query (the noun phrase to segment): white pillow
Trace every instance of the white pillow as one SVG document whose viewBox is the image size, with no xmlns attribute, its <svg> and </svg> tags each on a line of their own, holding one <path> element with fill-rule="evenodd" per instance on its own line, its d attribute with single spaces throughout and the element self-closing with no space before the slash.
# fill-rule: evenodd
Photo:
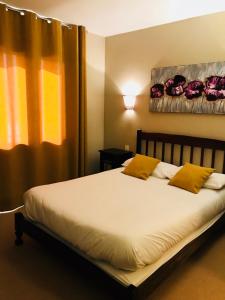
<svg viewBox="0 0 225 300">
<path fill-rule="evenodd" d="M 152 176 L 163 179 L 169 178 L 170 179 L 179 171 L 180 167 L 175 166 L 175 165 L 164 162 L 160 162 L 153 171 Z"/>
<path fill-rule="evenodd" d="M 175 165 L 164 162 L 160 162 L 159 165 L 158 163 L 152 174 L 152 176 L 163 179 L 169 178 L 170 179 L 179 171 L 180 167 L 175 166 Z M 129 165 L 133 158 L 129 158 L 128 160 L 124 161 L 125 162 L 121 165 L 125 167 Z"/>
<path fill-rule="evenodd" d="M 210 189 L 220 189 L 225 186 L 225 174 L 218 173 L 215 173 L 211 174 L 207 181 L 204 183 L 203 187 Z"/>
<path fill-rule="evenodd" d="M 133 160 L 133 156 L 132 158 L 130 158 L 123 162 L 122 166 L 126 167 L 127 165 L 128 167 L 129 163 Z"/>
<path fill-rule="evenodd" d="M 180 167 L 164 162 L 160 162 L 156 167 L 152 174 L 152 176 L 154 176 L 158 178 L 165 179 L 167 178 L 170 179 L 175 176 L 175 175 L 182 167 L 181 165 Z M 203 187 L 205 188 L 218 190 L 224 187 L 225 185 L 225 174 L 217 173 L 213 173 L 204 184 Z M 122 166 L 126 167 L 132 160 L 134 158 L 130 158 L 123 163 Z"/>
</svg>

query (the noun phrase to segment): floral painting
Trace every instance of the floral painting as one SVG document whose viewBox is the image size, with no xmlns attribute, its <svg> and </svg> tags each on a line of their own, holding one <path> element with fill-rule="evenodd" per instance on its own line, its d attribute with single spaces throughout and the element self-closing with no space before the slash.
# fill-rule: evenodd
<svg viewBox="0 0 225 300">
<path fill-rule="evenodd" d="M 184 112 L 195 113 L 218 114 L 225 114 L 225 62 L 217 62 L 215 63 L 206 63 L 183 66 L 167 67 L 152 69 L 150 95 L 150 111 L 161 112 Z"/>
</svg>

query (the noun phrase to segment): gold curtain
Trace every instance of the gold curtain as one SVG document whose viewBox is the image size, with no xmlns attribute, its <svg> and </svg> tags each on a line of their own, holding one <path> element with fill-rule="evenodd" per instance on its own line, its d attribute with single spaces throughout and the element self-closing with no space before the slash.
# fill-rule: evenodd
<svg viewBox="0 0 225 300">
<path fill-rule="evenodd" d="M 84 27 L 74 25 L 66 26 L 55 20 L 40 19 L 35 13 L 27 12 L 22 14 L 9 8 L 4 4 L 0 4 L 0 211 L 12 209 L 22 204 L 22 195 L 29 187 L 75 178 L 85 174 L 86 140 L 86 112 L 85 31 Z"/>
</svg>

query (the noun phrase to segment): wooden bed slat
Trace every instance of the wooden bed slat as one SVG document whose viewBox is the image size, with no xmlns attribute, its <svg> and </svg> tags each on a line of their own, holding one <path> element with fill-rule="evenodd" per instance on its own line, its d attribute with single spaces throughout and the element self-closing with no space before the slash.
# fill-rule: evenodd
<svg viewBox="0 0 225 300">
<path fill-rule="evenodd" d="M 195 147 L 191 146 L 190 157 L 190 163 L 193 163 L 193 160 L 194 148 Z"/>
<path fill-rule="evenodd" d="M 155 159 L 156 155 L 156 149 L 157 145 L 155 140 L 154 142 L 154 149 L 153 156 Z"/>
<path fill-rule="evenodd" d="M 223 164 L 223 173 L 225 173 L 225 153 L 224 151 Z"/>
<path fill-rule="evenodd" d="M 184 145 L 181 145 L 180 152 L 180 160 L 179 164 L 182 165 L 183 163 L 183 155 L 184 149 Z"/>
<path fill-rule="evenodd" d="M 204 154 L 205 152 L 203 147 L 201 148 L 200 161 L 200 165 L 203 166 L 204 162 Z"/>
<path fill-rule="evenodd" d="M 145 150 L 145 154 L 147 157 L 148 154 L 148 150 L 149 142 L 150 141 L 146 140 Z"/>
<path fill-rule="evenodd" d="M 162 146 L 162 161 L 164 161 L 165 155 L 165 144 L 163 141 Z"/>
<path fill-rule="evenodd" d="M 196 137 L 187 136 L 183 135 L 166 134 L 162 133 L 144 132 L 142 130 L 138 130 L 139 134 L 141 140 L 146 140 L 146 139 L 159 142 L 163 142 L 173 144 L 183 145 L 196 147 L 208 149 L 225 150 L 225 141 L 212 139 Z"/>
<path fill-rule="evenodd" d="M 214 168 L 215 164 L 215 157 L 216 151 L 217 150 L 213 149 L 212 154 L 211 167 Z"/>
<path fill-rule="evenodd" d="M 176 145 L 180 146 L 179 162 L 182 166 L 184 157 L 185 147 L 183 146 L 190 146 L 190 155 L 189 162 L 193 163 L 194 155 L 195 148 L 201 148 L 200 155 L 200 165 L 204 166 L 205 149 L 208 149 L 212 150 L 211 164 L 213 168 L 215 165 L 217 153 L 218 150 L 223 151 L 224 155 L 224 159 L 223 164 L 221 161 L 221 165 L 223 165 L 223 173 L 225 173 L 225 141 L 205 138 L 195 137 L 180 135 L 167 134 L 159 133 L 144 132 L 141 130 L 137 130 L 137 153 L 141 153 L 141 142 L 144 140 L 147 144 L 147 141 L 153 141 L 153 154 L 156 158 L 157 143 L 160 142 L 162 143 L 162 158 L 163 162 L 166 156 L 165 151 L 165 145 L 170 143 L 171 147 L 170 158 L 170 163 L 174 164 L 175 154 L 174 149 Z"/>
<path fill-rule="evenodd" d="M 174 145 L 172 142 L 171 146 L 171 150 L 170 163 L 173 164 L 174 160 Z"/>
<path fill-rule="evenodd" d="M 136 152 L 140 154 L 141 154 L 141 150 L 142 136 L 142 130 L 138 129 L 140 130 L 137 130 L 136 141 Z"/>
</svg>

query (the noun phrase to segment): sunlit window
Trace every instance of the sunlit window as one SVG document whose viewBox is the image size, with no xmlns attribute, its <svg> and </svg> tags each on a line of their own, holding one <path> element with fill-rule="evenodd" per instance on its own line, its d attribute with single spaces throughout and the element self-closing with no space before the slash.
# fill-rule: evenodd
<svg viewBox="0 0 225 300">
<path fill-rule="evenodd" d="M 59 65 L 55 72 L 48 71 L 50 63 L 43 60 L 41 64 L 40 77 L 40 92 L 41 96 L 40 103 L 40 108 L 41 114 L 40 112 L 41 124 L 41 141 L 45 141 L 56 144 L 61 144 L 62 140 L 63 131 L 63 126 L 62 122 L 63 118 L 62 92 L 62 73 L 60 69 L 61 67 Z"/>
<path fill-rule="evenodd" d="M 27 89 L 32 87 L 27 86 L 27 70 L 25 57 L 19 54 L 5 54 L 3 50 L 0 49 L 0 149 L 8 150 L 19 144 L 29 145 L 28 128 L 28 103 L 29 99 L 27 97 Z M 40 130 L 40 142 L 49 142 L 59 145 L 63 142 L 65 128 L 64 124 L 65 120 L 65 113 L 63 89 L 63 82 L 64 76 L 62 64 L 46 59 L 41 62 L 39 71 L 37 70 L 39 77 L 36 81 L 39 92 L 31 102 L 38 104 L 39 110 L 35 113 L 38 113 L 40 122 L 39 126 Z"/>
<path fill-rule="evenodd" d="M 24 65 L 24 58 L 18 55 L 18 56 L 11 54 L 7 55 L 3 52 L 0 52 L 0 125 L 0 149 L 7 150 L 18 144 L 28 144 L 27 114 L 27 109 L 26 80 L 26 75 L 25 68 L 21 66 Z"/>
</svg>

